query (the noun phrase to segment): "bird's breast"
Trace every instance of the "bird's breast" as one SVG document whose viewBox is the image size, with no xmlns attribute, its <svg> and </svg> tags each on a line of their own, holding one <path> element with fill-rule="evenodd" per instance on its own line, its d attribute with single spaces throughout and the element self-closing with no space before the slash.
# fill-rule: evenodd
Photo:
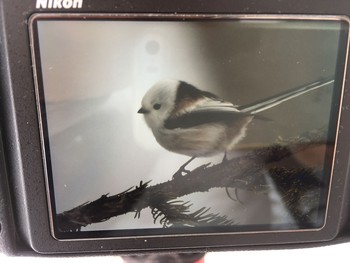
<svg viewBox="0 0 350 263">
<path fill-rule="evenodd" d="M 226 141 L 224 129 L 221 125 L 202 125 L 196 128 L 184 129 L 179 128 L 170 130 L 165 128 L 157 130 L 154 135 L 159 144 L 168 150 L 174 152 L 190 156 L 208 156 L 216 154 L 220 152 L 224 152 L 226 147 L 224 142 Z"/>
</svg>

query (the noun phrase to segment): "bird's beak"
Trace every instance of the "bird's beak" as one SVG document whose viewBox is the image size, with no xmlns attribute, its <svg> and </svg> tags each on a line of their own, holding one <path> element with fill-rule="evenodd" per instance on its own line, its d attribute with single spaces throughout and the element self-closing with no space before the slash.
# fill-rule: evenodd
<svg viewBox="0 0 350 263">
<path fill-rule="evenodd" d="M 138 111 L 137 113 L 144 114 L 149 113 L 149 111 L 141 107 Z"/>
</svg>

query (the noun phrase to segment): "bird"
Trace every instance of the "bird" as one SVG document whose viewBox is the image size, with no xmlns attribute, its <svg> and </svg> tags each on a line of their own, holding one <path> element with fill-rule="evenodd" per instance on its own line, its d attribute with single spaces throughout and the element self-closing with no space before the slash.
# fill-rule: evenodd
<svg viewBox="0 0 350 263">
<path fill-rule="evenodd" d="M 185 81 L 173 79 L 167 79 L 156 82 L 144 95 L 141 102 L 141 107 L 138 111 L 139 114 L 143 114 L 145 121 L 152 132 L 157 142 L 166 150 L 191 157 L 191 159 L 182 166 L 182 168 L 195 158 L 212 156 L 223 152 L 226 159 L 226 153 L 232 150 L 245 136 L 249 125 L 254 118 L 265 119 L 259 113 L 276 106 L 291 99 L 316 89 L 330 85 L 334 82 L 334 78 L 328 78 L 295 88 L 268 98 L 243 106 L 239 106 L 225 100 L 210 92 L 202 90 Z"/>
</svg>

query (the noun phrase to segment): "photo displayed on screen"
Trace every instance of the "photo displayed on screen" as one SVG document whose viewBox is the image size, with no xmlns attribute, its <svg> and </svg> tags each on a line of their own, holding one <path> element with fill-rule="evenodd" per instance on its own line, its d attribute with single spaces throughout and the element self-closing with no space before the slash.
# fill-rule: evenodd
<svg viewBox="0 0 350 263">
<path fill-rule="evenodd" d="M 236 19 L 232 17 L 213 20 L 205 17 L 201 19 L 165 17 L 150 19 L 145 18 L 95 17 L 38 17 L 32 23 L 39 109 L 53 229 L 54 235 L 59 238 L 102 237 L 119 237 L 125 235 L 217 233 L 318 229 L 324 225 L 327 211 L 329 187 L 331 180 L 343 79 L 348 28 L 342 20 L 275 18 Z"/>
</svg>

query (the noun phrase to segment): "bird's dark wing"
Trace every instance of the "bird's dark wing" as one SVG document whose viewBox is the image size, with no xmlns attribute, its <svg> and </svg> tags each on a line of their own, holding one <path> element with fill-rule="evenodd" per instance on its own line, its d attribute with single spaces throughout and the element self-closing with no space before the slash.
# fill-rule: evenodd
<svg viewBox="0 0 350 263">
<path fill-rule="evenodd" d="M 164 126 L 167 129 L 186 128 L 190 128 L 205 124 L 211 124 L 216 122 L 219 123 L 227 123 L 241 120 L 251 115 L 246 113 L 242 113 L 237 111 L 216 111 L 212 110 L 208 111 L 201 110 L 203 111 L 199 111 L 189 112 L 182 115 L 171 118 L 169 118 L 165 121 Z"/>
<path fill-rule="evenodd" d="M 215 100 L 222 100 L 214 94 L 210 92 L 200 90 L 194 86 L 186 82 L 182 81 L 180 81 L 177 89 L 176 102 L 177 103 L 179 103 L 184 100 L 197 100 L 201 98 L 209 98 Z"/>
</svg>

